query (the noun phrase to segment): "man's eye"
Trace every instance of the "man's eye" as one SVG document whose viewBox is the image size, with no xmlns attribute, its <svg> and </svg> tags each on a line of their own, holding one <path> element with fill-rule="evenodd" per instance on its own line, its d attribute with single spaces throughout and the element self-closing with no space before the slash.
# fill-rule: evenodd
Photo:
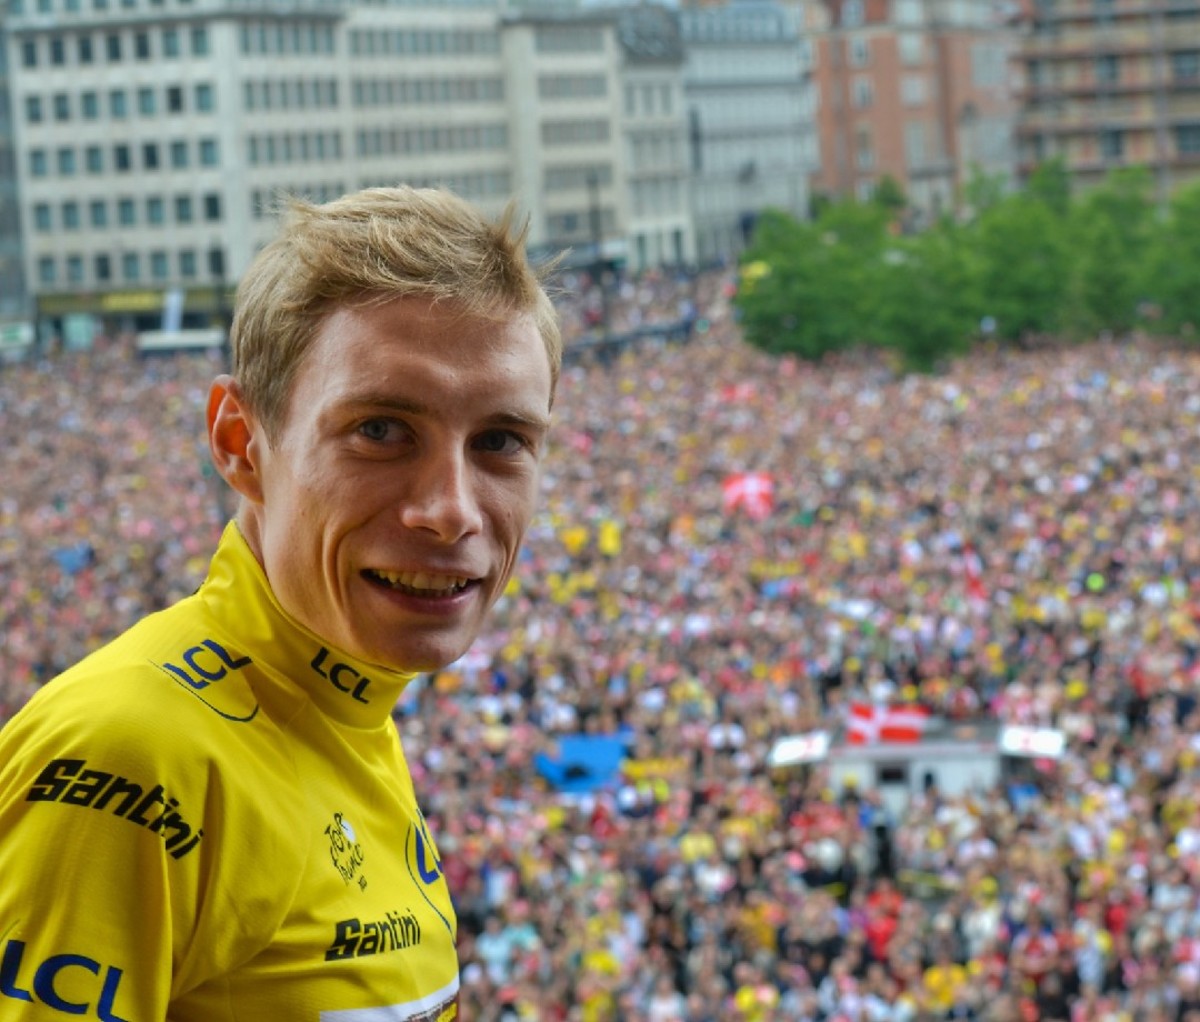
<svg viewBox="0 0 1200 1022">
<path fill-rule="evenodd" d="M 491 430 L 481 435 L 478 445 L 484 450 L 490 453 L 516 453 L 527 444 L 524 438 L 518 434 L 507 430 Z"/>
<path fill-rule="evenodd" d="M 380 442 L 387 440 L 391 434 L 393 424 L 387 419 L 372 419 L 364 422 L 359 426 L 359 433 L 370 440 Z"/>
</svg>

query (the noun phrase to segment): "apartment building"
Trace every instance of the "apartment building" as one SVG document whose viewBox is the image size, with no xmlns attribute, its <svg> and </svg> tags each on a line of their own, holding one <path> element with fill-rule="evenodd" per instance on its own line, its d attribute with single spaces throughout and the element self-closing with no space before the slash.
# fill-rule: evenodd
<svg viewBox="0 0 1200 1022">
<path fill-rule="evenodd" d="M 819 127 L 822 162 L 813 189 L 828 197 L 869 198 L 886 175 L 901 185 L 918 222 L 959 207 L 965 185 L 975 173 L 1012 178 L 1016 174 L 1015 133 L 1018 98 L 1012 70 L 1018 43 L 1013 4 L 1004 0 L 823 0 L 812 21 L 816 50 L 816 81 L 820 98 Z"/>
<path fill-rule="evenodd" d="M 1018 132 L 1020 171 L 1026 176 L 1043 160 L 1061 158 L 1075 181 L 1085 187 L 1098 182 L 1112 169 L 1134 165 L 1148 166 L 1154 174 L 1161 200 L 1179 185 L 1200 175 L 1200 5 L 1194 0 L 1030 0 L 1025 4 L 1024 35 L 1020 58 L 1023 71 L 1023 107 Z"/>
<path fill-rule="evenodd" d="M 804 218 L 809 213 L 809 179 L 819 161 L 814 121 L 815 100 L 810 78 L 810 51 L 802 31 L 804 6 L 764 0 L 732 0 L 728 4 L 681 8 L 680 19 L 686 57 L 684 90 L 687 104 L 693 221 L 701 263 L 731 259 L 746 245 L 758 214 L 772 206 Z"/>
</svg>

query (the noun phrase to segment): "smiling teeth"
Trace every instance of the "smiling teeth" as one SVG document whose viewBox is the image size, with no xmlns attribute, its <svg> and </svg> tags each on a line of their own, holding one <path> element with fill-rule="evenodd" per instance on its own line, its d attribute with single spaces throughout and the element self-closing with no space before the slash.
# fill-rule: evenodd
<svg viewBox="0 0 1200 1022">
<path fill-rule="evenodd" d="M 429 595 L 452 595 L 465 587 L 470 579 L 462 577 L 419 572 L 411 573 L 404 572 L 400 573 L 381 571 L 374 571 L 375 576 L 394 588 Z"/>
</svg>

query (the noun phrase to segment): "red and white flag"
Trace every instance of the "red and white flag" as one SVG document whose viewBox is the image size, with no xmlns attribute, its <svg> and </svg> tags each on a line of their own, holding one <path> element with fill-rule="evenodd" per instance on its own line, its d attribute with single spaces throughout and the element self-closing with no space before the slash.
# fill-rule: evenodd
<svg viewBox="0 0 1200 1022">
<path fill-rule="evenodd" d="M 968 544 L 963 549 L 963 567 L 966 584 L 966 589 L 969 599 L 977 603 L 985 603 L 988 597 L 987 590 L 983 580 L 983 562 L 972 546 Z"/>
<path fill-rule="evenodd" d="M 932 715 L 927 708 L 917 705 L 894 706 L 855 701 L 850 703 L 847 721 L 847 740 L 850 744 L 903 743 L 919 742 L 929 725 Z"/>
<path fill-rule="evenodd" d="M 755 520 L 762 520 L 769 516 L 774 506 L 774 479 L 768 472 L 734 472 L 723 481 L 723 503 L 725 512 L 729 514 L 740 508 L 750 517 Z"/>
</svg>

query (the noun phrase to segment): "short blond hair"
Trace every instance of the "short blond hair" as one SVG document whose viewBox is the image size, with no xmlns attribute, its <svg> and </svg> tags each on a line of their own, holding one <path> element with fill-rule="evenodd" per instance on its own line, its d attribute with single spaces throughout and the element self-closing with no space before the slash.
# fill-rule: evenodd
<svg viewBox="0 0 1200 1022">
<path fill-rule="evenodd" d="M 446 189 L 399 187 L 366 189 L 323 204 L 288 197 L 280 234 L 255 257 L 240 281 L 230 335 L 234 371 L 245 400 L 273 439 L 282 427 L 295 376 L 327 315 L 341 307 L 413 296 L 448 302 L 467 314 L 496 320 L 518 313 L 532 314 L 546 348 L 555 385 L 561 368 L 562 340 L 558 317 L 545 288 L 546 272 L 532 266 L 525 251 L 527 225 L 518 227 L 512 203 L 498 220 L 490 221 L 474 206 Z"/>
</svg>

